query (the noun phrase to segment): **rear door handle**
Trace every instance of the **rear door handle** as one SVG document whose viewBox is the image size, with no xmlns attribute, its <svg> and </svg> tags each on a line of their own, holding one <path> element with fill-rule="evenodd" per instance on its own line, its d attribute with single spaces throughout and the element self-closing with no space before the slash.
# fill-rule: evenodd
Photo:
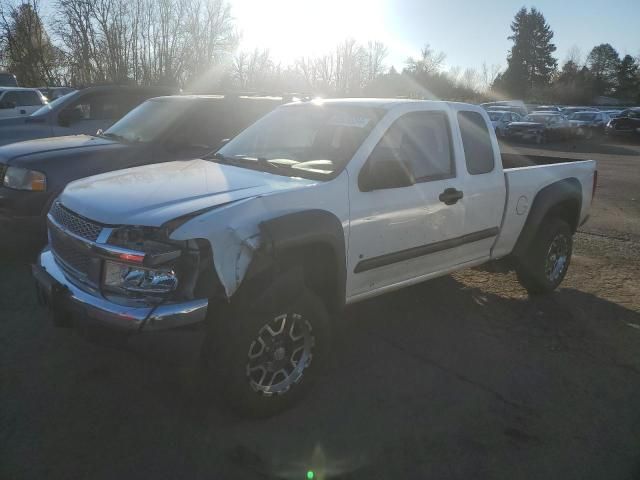
<svg viewBox="0 0 640 480">
<path fill-rule="evenodd" d="M 463 198 L 463 192 L 454 188 L 447 188 L 439 195 L 439 200 L 447 205 L 452 205 L 456 203 Z"/>
</svg>

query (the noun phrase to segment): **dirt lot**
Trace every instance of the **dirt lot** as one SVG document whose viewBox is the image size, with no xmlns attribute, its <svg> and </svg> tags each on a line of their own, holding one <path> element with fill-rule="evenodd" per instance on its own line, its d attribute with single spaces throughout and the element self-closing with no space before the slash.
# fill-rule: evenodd
<svg viewBox="0 0 640 480">
<path fill-rule="evenodd" d="M 516 282 L 513 274 L 491 274 L 481 270 L 466 271 L 356 305 L 346 311 L 330 372 L 302 405 L 280 416 L 261 422 L 240 421 L 199 395 L 188 363 L 140 356 L 89 344 L 68 331 L 52 328 L 35 302 L 23 248 L 3 248 L 0 273 L 0 478 L 92 478 L 305 478 L 309 468 L 320 478 L 587 479 L 640 479 L 640 147 L 636 144 L 549 144 L 544 150 L 599 160 L 600 184 L 592 218 L 577 234 L 574 261 L 562 289 L 547 297 L 529 298 Z M 533 150 L 508 144 L 505 149 Z"/>
</svg>

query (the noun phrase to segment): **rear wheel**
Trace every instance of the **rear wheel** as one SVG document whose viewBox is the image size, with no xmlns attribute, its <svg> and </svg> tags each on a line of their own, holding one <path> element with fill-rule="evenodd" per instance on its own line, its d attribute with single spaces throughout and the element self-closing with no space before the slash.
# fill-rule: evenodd
<svg viewBox="0 0 640 480">
<path fill-rule="evenodd" d="M 552 218 L 542 226 L 532 241 L 531 245 L 525 257 L 520 259 L 516 270 L 519 281 L 531 294 L 538 294 L 551 292 L 558 287 L 565 277 L 570 263 L 572 252 L 572 234 L 569 225 L 563 220 L 556 218 Z"/>
<path fill-rule="evenodd" d="M 247 305 L 232 309 L 228 318 L 220 318 L 221 325 L 216 330 L 219 337 L 211 340 L 216 343 L 212 350 L 216 353 L 208 357 L 208 362 L 215 362 L 208 371 L 218 373 L 212 380 L 231 408 L 243 416 L 264 417 L 275 414 L 293 405 L 309 390 L 319 373 L 324 367 L 328 357 L 330 330 L 328 315 L 322 302 L 316 294 L 304 288 L 299 296 L 265 312 Z"/>
</svg>

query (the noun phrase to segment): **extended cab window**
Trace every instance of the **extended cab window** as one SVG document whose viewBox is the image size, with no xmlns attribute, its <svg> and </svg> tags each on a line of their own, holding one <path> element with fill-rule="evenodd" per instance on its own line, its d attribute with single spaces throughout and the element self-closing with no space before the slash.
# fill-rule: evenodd
<svg viewBox="0 0 640 480">
<path fill-rule="evenodd" d="M 455 174 L 454 169 L 449 124 L 445 112 L 432 112 L 416 112 L 405 114 L 393 123 L 372 152 L 371 157 L 378 158 L 385 156 L 402 162 L 410 169 L 417 182 L 449 178 Z"/>
<path fill-rule="evenodd" d="M 467 169 L 470 174 L 484 174 L 492 171 L 494 167 L 494 152 L 487 124 L 480 113 L 469 111 L 459 111 L 458 117 L 465 156 Z"/>
</svg>

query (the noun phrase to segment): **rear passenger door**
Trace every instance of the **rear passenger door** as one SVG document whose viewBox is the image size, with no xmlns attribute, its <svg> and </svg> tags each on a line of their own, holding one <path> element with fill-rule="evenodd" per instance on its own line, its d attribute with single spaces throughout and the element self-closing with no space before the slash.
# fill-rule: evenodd
<svg viewBox="0 0 640 480">
<path fill-rule="evenodd" d="M 499 145 L 490 132 L 482 114 L 476 111 L 458 110 L 457 116 L 462 149 L 461 156 L 464 160 L 464 169 L 457 174 L 464 186 L 462 238 L 464 239 L 456 250 L 461 263 L 488 257 L 500 227 L 506 199 L 506 190 L 504 176 L 502 172 Z"/>
<path fill-rule="evenodd" d="M 459 262 L 456 246 L 464 222 L 464 206 L 460 199 L 462 184 L 457 176 L 451 124 L 448 110 L 421 110 L 405 113 L 394 120 L 381 137 L 359 172 L 354 172 L 350 196 L 351 219 L 348 258 L 348 296 L 357 298 L 382 290 L 395 288 L 409 281 L 413 281 L 449 268 Z M 367 163 L 386 159 L 398 162 L 414 176 L 416 183 L 410 186 L 362 191 L 357 178 L 367 171 Z"/>
</svg>

